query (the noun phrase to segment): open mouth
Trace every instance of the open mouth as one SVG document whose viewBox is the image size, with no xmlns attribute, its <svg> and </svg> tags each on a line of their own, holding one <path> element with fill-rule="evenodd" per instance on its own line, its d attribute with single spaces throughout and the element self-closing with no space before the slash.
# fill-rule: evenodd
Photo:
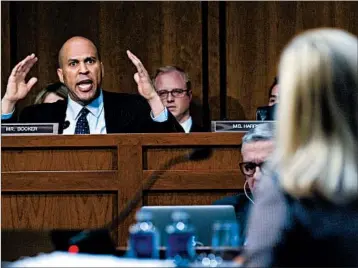
<svg viewBox="0 0 358 268">
<path fill-rule="evenodd" d="M 81 91 L 86 92 L 91 90 L 93 86 L 93 81 L 90 79 L 87 79 L 83 80 L 77 83 L 76 85 Z"/>
</svg>

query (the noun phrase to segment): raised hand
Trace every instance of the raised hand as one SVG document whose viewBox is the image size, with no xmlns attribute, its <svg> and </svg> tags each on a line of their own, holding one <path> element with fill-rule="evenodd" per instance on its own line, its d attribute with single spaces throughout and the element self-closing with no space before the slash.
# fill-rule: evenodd
<svg viewBox="0 0 358 268">
<path fill-rule="evenodd" d="M 24 59 L 14 67 L 9 77 L 6 92 L 4 98 L 9 101 L 15 102 L 25 97 L 37 81 L 37 78 L 33 77 L 26 84 L 25 80 L 26 76 L 38 59 L 33 53 Z"/>
<path fill-rule="evenodd" d="M 138 86 L 138 90 L 141 95 L 149 101 L 158 96 L 155 90 L 149 75 L 147 71 L 140 60 L 132 53 L 128 50 L 127 49 L 127 54 L 129 58 L 136 67 L 137 69 L 137 73 L 135 73 L 134 78 Z"/>
</svg>

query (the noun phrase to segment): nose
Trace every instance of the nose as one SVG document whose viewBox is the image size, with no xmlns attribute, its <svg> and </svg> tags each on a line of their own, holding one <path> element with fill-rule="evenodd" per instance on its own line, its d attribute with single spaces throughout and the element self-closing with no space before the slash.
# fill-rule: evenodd
<svg viewBox="0 0 358 268">
<path fill-rule="evenodd" d="M 87 65 L 83 62 L 81 62 L 80 65 L 80 70 L 79 70 L 81 74 L 87 74 L 89 71 Z"/>
<path fill-rule="evenodd" d="M 257 166 L 254 174 L 253 175 L 253 180 L 256 182 L 260 179 L 261 175 L 261 171 L 260 167 Z"/>
<path fill-rule="evenodd" d="M 167 98 L 167 102 L 173 102 L 174 100 L 173 96 L 172 96 L 171 92 L 169 92 Z"/>
</svg>

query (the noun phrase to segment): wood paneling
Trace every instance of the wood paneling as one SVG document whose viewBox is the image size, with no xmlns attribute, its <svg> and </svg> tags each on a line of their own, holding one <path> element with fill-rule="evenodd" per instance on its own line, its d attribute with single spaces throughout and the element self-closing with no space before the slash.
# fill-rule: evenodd
<svg viewBox="0 0 358 268">
<path fill-rule="evenodd" d="M 3 170 L 1 183 L 2 191 L 7 192 L 22 191 L 27 192 L 29 191 L 34 192 L 38 191 L 55 192 L 65 191 L 69 189 L 76 191 L 118 191 L 120 185 L 117 178 L 118 176 L 116 171 L 102 171 L 92 172 L 88 171 L 78 172 L 69 171 L 51 172 L 28 171 L 20 172 L 4 172 Z"/>
<path fill-rule="evenodd" d="M 139 134 L 93 135 L 84 136 L 79 139 L 75 135 L 43 136 L 7 136 L 2 138 L 3 169 L 2 174 L 2 228 L 13 229 L 27 228 L 32 229 L 46 229 L 57 228 L 81 229 L 114 226 L 113 233 L 119 245 L 126 246 L 129 226 L 134 222 L 135 211 L 144 204 L 171 204 L 175 205 L 194 204 L 210 204 L 222 196 L 242 190 L 244 181 L 237 163 L 241 161 L 238 145 L 242 137 L 242 133 L 172 133 L 167 135 L 159 134 Z M 207 159 L 192 162 L 189 158 L 190 153 L 201 148 L 213 148 L 212 154 Z M 117 225 L 111 222 L 119 213 L 128 210 L 129 214 Z M 134 197 L 139 201 L 128 209 L 127 204 L 132 203 Z"/>
<path fill-rule="evenodd" d="M 65 170 L 69 171 L 92 170 L 117 170 L 117 156 L 115 150 L 107 149 L 92 150 L 88 149 L 80 149 L 75 152 L 66 149 L 58 150 L 50 150 L 46 151 L 33 149 L 34 150 L 10 150 L 3 153 L 2 156 L 1 166 L 3 171 L 20 171 L 24 170 L 31 171 L 36 169 L 38 171 L 48 171 Z M 14 162 L 18 163 L 15 167 L 13 164 Z M 11 170 L 11 168 L 15 168 L 18 170 Z"/>
<path fill-rule="evenodd" d="M 338 27 L 349 31 L 357 35 L 358 30 L 357 26 L 358 20 L 357 16 L 358 8 L 358 2 L 325 2 L 321 1 L 313 2 L 274 2 L 227 2 L 227 19 L 226 24 L 227 32 L 227 113 L 229 118 L 244 119 L 254 119 L 256 108 L 268 104 L 268 89 L 276 75 L 279 56 L 285 46 L 293 36 L 307 29 L 321 27 Z"/>
<path fill-rule="evenodd" d="M 276 73 L 280 53 L 289 40 L 296 34 L 303 30 L 315 27 L 339 27 L 358 35 L 358 2 L 334 2 L 330 1 L 304 2 L 285 2 L 281 1 L 261 2 L 230 2 L 222 3 L 225 9 L 225 16 L 219 13 L 219 2 L 173 2 L 167 1 L 149 2 L 29 2 L 2 2 L 2 96 L 13 64 L 34 51 L 40 58 L 30 74 L 39 78 L 37 85 L 24 100 L 19 103 L 19 109 L 33 102 L 36 94 L 46 85 L 57 80 L 56 70 L 58 50 L 66 39 L 75 35 L 87 36 L 98 45 L 105 68 L 103 88 L 110 91 L 119 92 L 137 93 L 136 83 L 132 80 L 135 68 L 127 57 L 125 50 L 129 49 L 141 59 L 151 75 L 159 66 L 172 64 L 183 67 L 190 75 L 193 86 L 193 118 L 201 124 L 202 118 L 220 119 L 220 108 L 225 108 L 227 119 L 254 119 L 256 107 L 267 104 L 268 89 Z M 226 79 L 226 94 L 225 99 L 226 107 L 220 107 L 220 82 Z M 226 65 L 226 78 L 220 71 L 220 64 Z M 220 29 L 225 31 L 226 40 L 220 40 Z M 209 109 L 201 111 L 203 103 L 209 103 Z M 221 55 L 220 46 L 226 48 L 226 55 Z M 202 67 L 208 68 L 208 73 L 202 73 Z M 203 66 L 203 57 L 208 65 Z M 206 25 L 202 24 L 204 16 Z M 203 30 L 208 34 L 203 36 Z M 202 53 L 204 46 L 206 53 Z"/>
<path fill-rule="evenodd" d="M 10 2 L 1 2 L 1 89 L 2 87 L 1 94 L 2 98 L 5 92 L 3 88 L 6 87 L 11 68 L 11 48 L 10 25 Z"/>
<path fill-rule="evenodd" d="M 219 13 L 219 2 L 209 1 L 208 4 L 208 54 L 208 73 L 209 71 L 208 80 L 208 84 L 209 88 L 202 91 L 208 90 L 208 99 L 210 111 L 210 116 L 211 120 L 220 120 L 220 52 L 219 48 L 220 44 L 219 33 L 219 26 L 220 22 Z"/>
<path fill-rule="evenodd" d="M 115 216 L 114 212 L 114 208 L 117 203 L 116 196 L 113 194 L 96 192 L 96 194 L 66 193 L 60 194 L 39 193 L 35 195 L 17 193 L 16 195 L 12 194 L 2 193 L 2 212 L 1 227 L 7 229 L 39 229 L 62 228 L 76 228 L 83 229 L 91 226 L 99 228 L 111 220 Z"/>
<path fill-rule="evenodd" d="M 151 206 L 156 206 L 161 205 L 165 206 L 181 204 L 179 205 L 207 205 L 211 204 L 216 200 L 220 199 L 223 196 L 220 194 L 211 192 L 203 191 L 199 193 L 197 192 L 189 192 L 191 191 L 186 192 L 174 191 L 169 193 L 161 191 L 154 191 L 147 194 L 144 198 L 144 205 Z M 232 192 L 228 194 L 233 194 Z"/>
<path fill-rule="evenodd" d="M 194 161 L 190 162 L 179 163 L 175 165 L 172 169 L 199 170 L 212 170 L 217 169 L 217 170 L 237 167 L 237 166 L 241 159 L 241 154 L 239 148 L 212 148 L 210 158 L 206 160 L 195 162 Z M 195 151 L 192 149 L 186 148 L 175 148 L 173 151 L 173 148 L 168 149 L 160 148 L 152 148 L 147 150 L 146 155 L 147 162 L 144 168 L 149 170 L 153 169 L 157 169 L 167 161 L 172 158 L 176 157 L 180 155 L 189 155 Z"/>
</svg>

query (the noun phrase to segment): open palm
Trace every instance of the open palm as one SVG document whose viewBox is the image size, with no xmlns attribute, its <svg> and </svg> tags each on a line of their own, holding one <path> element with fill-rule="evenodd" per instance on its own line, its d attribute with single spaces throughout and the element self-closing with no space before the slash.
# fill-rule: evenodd
<svg viewBox="0 0 358 268">
<path fill-rule="evenodd" d="M 26 97 L 28 93 L 37 81 L 37 78 L 33 77 L 26 83 L 25 79 L 28 73 L 31 69 L 34 64 L 36 63 L 37 59 L 34 54 L 28 56 L 14 67 L 9 77 L 6 92 L 4 96 L 5 99 L 11 102 L 15 102 Z"/>
<path fill-rule="evenodd" d="M 145 98 L 148 100 L 150 100 L 157 95 L 149 75 L 147 71 L 140 60 L 132 53 L 131 53 L 128 49 L 127 54 L 129 58 L 136 67 L 137 69 L 137 73 L 135 73 L 134 78 L 137 84 L 139 93 Z"/>
</svg>

